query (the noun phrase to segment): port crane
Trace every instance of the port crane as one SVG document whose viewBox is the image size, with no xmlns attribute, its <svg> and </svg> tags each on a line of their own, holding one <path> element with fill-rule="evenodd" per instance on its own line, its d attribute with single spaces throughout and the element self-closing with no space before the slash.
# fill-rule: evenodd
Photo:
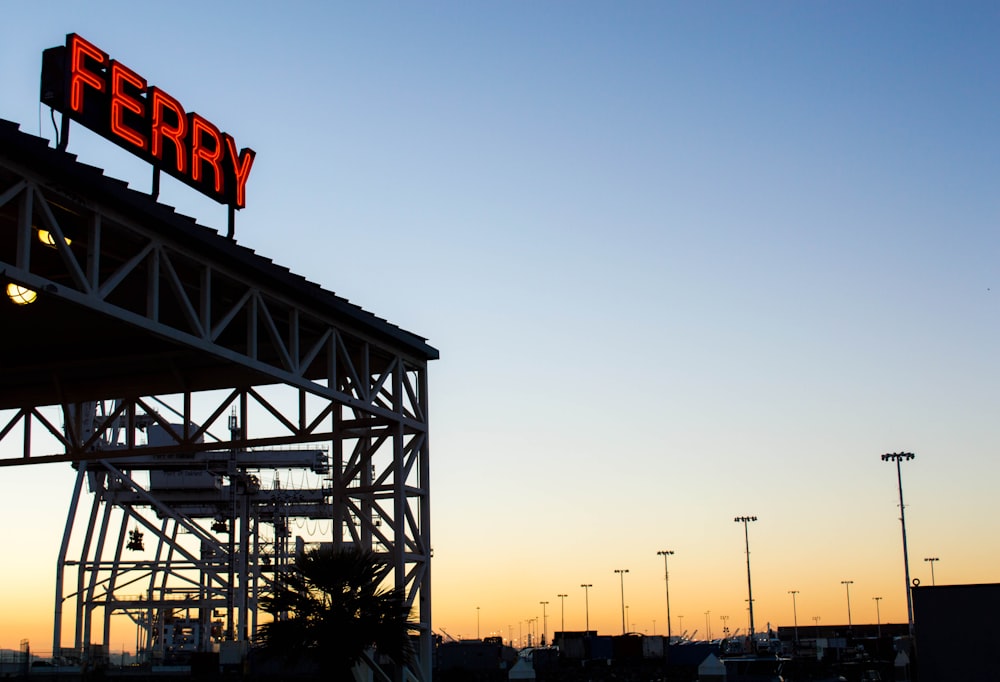
<svg viewBox="0 0 1000 682">
<path fill-rule="evenodd" d="M 323 447 L 273 450 L 214 450 L 129 457 L 76 463 L 77 475 L 57 562 L 53 655 L 70 662 L 106 658 L 113 618 L 126 615 L 136 627 L 136 649 L 138 660 L 156 663 L 183 663 L 195 652 L 231 649 L 241 657 L 257 631 L 259 600 L 292 564 L 307 542 L 302 535 L 291 537 L 295 523 L 332 523 L 333 515 L 329 452 Z M 170 440 L 165 430 L 182 428 L 147 415 L 130 415 L 102 434 L 101 447 L 111 451 L 125 438 L 125 429 L 141 430 L 152 448 Z M 84 407 L 95 418 L 82 420 L 91 425 L 116 407 L 94 402 Z M 231 415 L 229 441 L 236 441 L 240 426 Z M 92 499 L 86 512 L 85 487 Z"/>
</svg>

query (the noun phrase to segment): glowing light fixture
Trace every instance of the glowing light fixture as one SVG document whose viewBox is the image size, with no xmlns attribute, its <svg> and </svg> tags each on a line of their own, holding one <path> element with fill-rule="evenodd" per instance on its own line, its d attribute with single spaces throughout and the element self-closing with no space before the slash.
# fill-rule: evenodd
<svg viewBox="0 0 1000 682">
<path fill-rule="evenodd" d="M 56 241 L 57 237 L 51 232 L 47 230 L 39 228 L 37 233 L 39 241 L 43 244 L 54 249 L 56 246 Z M 65 237 L 64 242 L 68 247 L 72 242 L 71 238 Z"/>
<path fill-rule="evenodd" d="M 33 290 L 27 288 L 14 283 L 8 283 L 6 292 L 11 301 L 17 305 L 25 306 L 34 302 L 37 298 L 37 293 Z"/>
</svg>

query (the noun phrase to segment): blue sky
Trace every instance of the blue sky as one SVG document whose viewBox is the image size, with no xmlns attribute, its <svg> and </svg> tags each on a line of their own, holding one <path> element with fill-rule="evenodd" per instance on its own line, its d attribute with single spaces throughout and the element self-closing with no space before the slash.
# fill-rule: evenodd
<svg viewBox="0 0 1000 682">
<path fill-rule="evenodd" d="M 800 589 L 800 620 L 843 621 L 841 579 L 853 578 L 861 600 L 883 591 L 882 616 L 899 620 L 904 609 L 894 473 L 877 455 L 903 449 L 918 453 L 905 472 L 915 571 L 923 554 L 940 556 L 939 581 L 996 582 L 998 522 L 987 507 L 995 488 L 998 398 L 1000 157 L 1000 9 L 994 3 L 470 2 L 409 4 L 309 3 L 177 3 L 173 5 L 49 2 L 18 6 L 0 29 L 0 116 L 51 139 L 52 127 L 37 101 L 41 51 L 78 32 L 257 151 L 245 209 L 237 217 L 237 241 L 430 341 L 442 354 L 431 370 L 435 625 L 474 637 L 476 605 L 497 629 L 532 617 L 539 601 L 573 589 L 566 611 L 579 615 L 580 582 L 591 582 L 591 621 L 614 632 L 619 598 L 613 569 L 628 565 L 637 629 L 650 631 L 663 584 L 657 550 L 672 547 L 671 590 L 676 612 L 738 614 L 743 597 L 743 534 L 731 518 L 754 513 L 756 618 L 788 623 L 787 589 Z M 142 189 L 149 185 L 148 167 L 76 126 L 69 151 Z M 161 200 L 224 231 L 226 211 L 185 187 L 167 183 Z M 51 567 L 68 489 L 51 491 L 55 530 L 42 564 Z M 4 485 L 18 486 L 39 473 L 3 470 Z M 0 621 L 0 640 L 20 637 L 16 627 Z"/>
</svg>

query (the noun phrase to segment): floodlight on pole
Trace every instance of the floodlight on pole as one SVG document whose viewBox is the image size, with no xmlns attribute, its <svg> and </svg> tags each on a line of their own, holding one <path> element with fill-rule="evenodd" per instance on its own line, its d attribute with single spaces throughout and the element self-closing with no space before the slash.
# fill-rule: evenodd
<svg viewBox="0 0 1000 682">
<path fill-rule="evenodd" d="M 882 598 L 881 596 L 876 596 L 872 598 L 876 603 L 877 617 L 877 638 L 881 640 L 881 632 L 880 611 L 879 604 Z"/>
<path fill-rule="evenodd" d="M 850 601 L 850 586 L 854 582 L 851 580 L 844 580 L 840 583 L 846 586 L 847 601 L 848 625 L 850 629 L 852 626 L 851 612 Z"/>
<path fill-rule="evenodd" d="M 913 612 L 910 575 L 908 561 L 908 556 L 905 521 L 905 510 L 901 478 L 901 462 L 915 459 L 915 454 L 907 452 L 889 453 L 881 455 L 882 461 L 894 461 L 897 466 L 897 477 L 899 496 L 900 515 L 903 551 L 905 584 L 907 602 L 908 632 L 912 638 L 914 632 L 913 623 Z"/>
<path fill-rule="evenodd" d="M 630 569 L 614 569 L 615 573 L 620 575 L 621 588 L 622 620 L 622 634 L 624 635 L 627 633 L 626 626 L 625 607 L 624 592 L 624 574 L 628 573 Z"/>
<path fill-rule="evenodd" d="M 795 643 L 798 644 L 799 642 L 799 638 L 797 626 L 797 617 L 796 596 L 799 592 L 799 590 L 789 590 L 788 593 L 792 595 L 793 603 L 793 619 L 794 625 Z"/>
<path fill-rule="evenodd" d="M 581 586 L 585 591 L 585 624 L 585 632 L 589 634 L 589 589 L 594 585 L 590 584 L 581 584 Z"/>
<path fill-rule="evenodd" d="M 923 560 L 930 563 L 932 579 L 932 587 L 937 583 L 935 583 L 934 564 L 935 562 L 939 561 L 939 557 L 928 557 Z"/>
<path fill-rule="evenodd" d="M 752 647 L 753 645 L 755 632 L 754 623 L 753 606 L 752 589 L 750 565 L 750 555 L 748 535 L 748 523 L 757 521 L 757 516 L 739 516 L 734 518 L 734 522 L 743 523 L 745 532 L 745 538 L 747 561 L 748 594 L 749 612 L 749 635 Z"/>
<path fill-rule="evenodd" d="M 561 630 L 565 638 L 565 598 L 569 595 L 565 594 L 558 594 L 557 597 L 560 598 L 561 604 Z"/>
<path fill-rule="evenodd" d="M 671 550 L 659 550 L 656 554 L 663 556 L 664 560 L 665 575 L 666 595 L 667 618 L 668 626 L 668 633 L 667 644 L 670 644 L 672 632 L 671 625 L 670 603 L 669 592 L 669 575 L 667 561 L 669 556 L 675 553 Z"/>
<path fill-rule="evenodd" d="M 547 601 L 541 601 L 539 602 L 543 607 L 543 623 L 542 638 L 540 641 L 543 646 L 547 644 L 548 640 L 547 637 L 547 622 L 546 607 L 549 602 Z"/>
</svg>

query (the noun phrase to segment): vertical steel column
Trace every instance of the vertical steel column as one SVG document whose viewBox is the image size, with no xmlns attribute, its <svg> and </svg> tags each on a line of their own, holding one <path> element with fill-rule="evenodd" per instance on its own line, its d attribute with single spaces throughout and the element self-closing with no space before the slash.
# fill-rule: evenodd
<svg viewBox="0 0 1000 682">
<path fill-rule="evenodd" d="M 89 647 L 91 643 L 91 638 L 93 615 L 96 605 L 94 596 L 98 582 L 99 574 L 100 559 L 103 553 L 112 508 L 111 504 L 105 504 L 100 526 L 99 534 L 92 561 L 87 559 L 85 566 L 90 566 L 90 580 L 85 592 L 85 597 L 82 601 L 84 609 L 84 640 L 82 644 L 84 648 L 84 659 L 89 661 Z"/>
<path fill-rule="evenodd" d="M 86 471 L 86 463 L 82 461 L 79 465 L 68 512 L 62 540 L 57 558 L 56 577 L 55 608 L 53 627 L 53 657 L 61 657 L 61 638 L 66 560 L 73 525 L 76 515 Z"/>
<path fill-rule="evenodd" d="M 105 591 L 104 624 L 102 636 L 102 643 L 106 646 L 110 646 L 111 617 L 113 612 L 109 605 L 110 600 L 114 599 L 114 593 L 120 568 L 121 559 L 127 533 L 129 514 L 127 509 L 122 509 L 122 519 L 120 527 L 110 574 L 107 580 Z"/>
<path fill-rule="evenodd" d="M 74 648 L 78 656 L 83 656 L 84 640 L 83 628 L 85 611 L 84 606 L 85 582 L 91 541 L 93 537 L 100 507 L 100 494 L 98 486 L 103 487 L 99 482 L 103 477 L 88 469 L 87 476 L 95 493 L 86 530 L 83 536 L 84 540 L 77 568 L 77 581 L 75 611 L 75 625 Z"/>
<path fill-rule="evenodd" d="M 428 384 L 426 366 L 422 366 L 417 371 L 418 399 L 425 431 L 420 446 L 418 466 L 419 476 L 418 486 L 421 492 L 417 521 L 419 526 L 422 568 L 421 583 L 418 587 L 419 605 L 419 621 L 421 628 L 419 635 L 419 663 L 423 680 L 432 680 L 433 641 L 432 636 L 431 559 L 432 550 L 431 536 L 430 467 L 429 420 L 429 407 Z"/>
</svg>

